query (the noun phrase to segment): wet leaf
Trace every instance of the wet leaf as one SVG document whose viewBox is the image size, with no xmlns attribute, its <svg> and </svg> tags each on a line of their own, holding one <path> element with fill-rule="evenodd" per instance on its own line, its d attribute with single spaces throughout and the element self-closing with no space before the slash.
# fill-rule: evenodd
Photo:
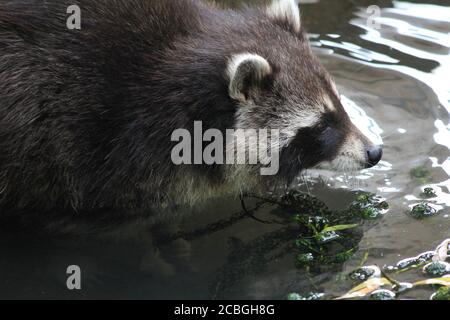
<svg viewBox="0 0 450 320">
<path fill-rule="evenodd" d="M 418 260 L 417 257 L 413 257 L 411 258 L 407 258 L 402 260 L 397 263 L 396 267 L 400 270 L 408 268 L 412 268 L 421 266 L 424 262 L 425 261 Z"/>
<path fill-rule="evenodd" d="M 297 256 L 297 260 L 300 264 L 305 265 L 307 265 L 313 262 L 314 261 L 314 257 L 312 253 L 306 253 L 304 254 L 300 254 Z"/>
<path fill-rule="evenodd" d="M 339 300 L 345 299 L 360 298 L 365 297 L 373 292 L 378 289 L 385 285 L 391 284 L 391 283 L 388 279 L 384 278 L 380 278 L 374 277 L 376 278 L 371 278 L 368 280 L 357 286 L 351 290 L 346 294 L 336 299 Z"/>
<path fill-rule="evenodd" d="M 395 271 L 402 272 L 406 271 L 423 266 L 426 262 L 430 261 L 435 255 L 435 251 L 429 251 L 422 253 L 415 257 L 412 257 L 404 259 L 398 262 L 396 266 L 386 266 L 385 271 L 391 272 Z"/>
<path fill-rule="evenodd" d="M 312 226 L 316 229 L 318 230 L 322 230 L 329 222 L 325 217 L 317 216 L 313 216 L 315 217 L 310 217 L 308 220 L 308 225 Z"/>
<path fill-rule="evenodd" d="M 433 294 L 430 298 L 432 300 L 450 300 L 450 287 L 442 287 L 438 289 L 438 291 Z"/>
<path fill-rule="evenodd" d="M 413 284 L 406 282 L 401 282 L 397 285 L 394 285 L 392 289 L 395 290 L 396 293 L 402 293 L 413 288 Z"/>
<path fill-rule="evenodd" d="M 333 231 L 323 231 L 318 234 L 317 234 L 315 238 L 319 243 L 323 244 L 336 240 L 340 238 L 340 235 Z"/>
<path fill-rule="evenodd" d="M 330 232 L 341 231 L 355 228 L 359 226 L 358 224 L 351 224 L 347 225 L 339 225 L 327 227 L 322 230 L 322 232 Z"/>
<path fill-rule="evenodd" d="M 446 239 L 437 247 L 436 252 L 436 253 L 433 258 L 433 261 L 438 262 L 436 261 L 441 261 L 443 262 L 449 257 L 448 252 L 450 243 L 450 239 Z"/>
<path fill-rule="evenodd" d="M 363 279 L 369 275 L 368 280 L 350 291 L 345 295 L 336 299 L 343 299 L 360 298 L 370 295 L 370 299 L 392 299 L 401 295 L 406 291 L 422 286 L 437 286 L 441 287 L 431 297 L 431 299 L 442 300 L 446 300 L 450 299 L 450 263 L 444 261 L 449 257 L 450 243 L 450 239 L 446 239 L 433 251 L 427 251 L 420 254 L 415 257 L 406 258 L 398 262 L 396 266 L 384 266 L 382 271 L 376 266 L 372 266 L 362 267 L 356 270 L 350 275 L 353 280 Z M 405 272 L 419 267 L 424 265 L 423 271 L 426 275 L 432 278 L 411 283 L 407 282 L 399 282 L 389 276 L 386 272 L 397 272 L 395 273 Z M 371 270 L 368 268 L 374 268 L 373 270 L 379 270 L 379 274 L 374 274 L 370 277 Z M 386 284 L 391 283 L 390 288 L 381 288 Z"/>
<path fill-rule="evenodd" d="M 420 281 L 413 283 L 414 286 L 429 285 L 433 285 L 450 286 L 450 275 L 446 276 L 438 278 L 434 278 L 421 281 Z"/>
</svg>

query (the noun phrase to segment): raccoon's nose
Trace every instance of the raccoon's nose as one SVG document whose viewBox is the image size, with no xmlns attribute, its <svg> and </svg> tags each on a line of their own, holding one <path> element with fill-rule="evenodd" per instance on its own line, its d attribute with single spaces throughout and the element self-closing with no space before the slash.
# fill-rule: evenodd
<svg viewBox="0 0 450 320">
<path fill-rule="evenodd" d="M 381 146 L 372 146 L 367 149 L 367 163 L 366 168 L 370 168 L 378 164 L 382 157 L 383 153 Z"/>
</svg>

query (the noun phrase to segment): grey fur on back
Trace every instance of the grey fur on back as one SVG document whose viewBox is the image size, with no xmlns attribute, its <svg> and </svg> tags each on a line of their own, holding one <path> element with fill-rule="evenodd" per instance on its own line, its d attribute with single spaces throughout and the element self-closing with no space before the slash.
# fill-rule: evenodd
<svg viewBox="0 0 450 320">
<path fill-rule="evenodd" d="M 170 138 L 173 130 L 180 128 L 192 129 L 194 121 L 202 120 L 204 129 L 215 128 L 223 130 L 236 126 L 236 113 L 247 113 L 242 123 L 257 128 L 273 127 L 301 117 L 304 108 L 319 105 L 324 94 L 332 96 L 333 102 L 340 105 L 331 88 L 329 77 L 312 53 L 305 35 L 297 23 L 289 23 L 287 16 L 269 16 L 264 8 L 245 8 L 240 11 L 222 9 L 198 0 L 15 0 L 0 3 L 0 208 L 11 209 L 94 211 L 101 209 L 139 209 L 149 214 L 148 208 L 189 204 L 216 194 L 231 191 L 237 193 L 259 186 L 260 178 L 248 179 L 230 174 L 219 165 L 175 166 L 169 157 L 174 144 Z M 282 176 L 289 178 L 304 168 L 335 157 L 350 129 L 349 120 L 340 106 L 339 112 L 325 120 L 336 124 L 335 130 L 322 137 L 323 127 L 305 129 L 283 153 Z M 230 97 L 227 66 L 233 55 L 247 52 L 261 56 L 269 62 L 273 71 L 261 84 L 261 95 L 254 98 L 260 109 L 243 109 L 239 102 Z M 80 5 L 82 16 L 82 30 L 66 29 L 67 7 L 74 4 Z M 321 118 L 317 108 L 314 113 L 318 123 Z"/>
</svg>

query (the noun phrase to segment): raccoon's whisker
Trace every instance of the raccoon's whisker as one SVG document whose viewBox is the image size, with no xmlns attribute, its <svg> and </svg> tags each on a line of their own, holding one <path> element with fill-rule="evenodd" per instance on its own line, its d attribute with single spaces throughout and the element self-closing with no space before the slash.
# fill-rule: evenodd
<svg viewBox="0 0 450 320">
<path fill-rule="evenodd" d="M 303 173 L 301 176 L 306 187 L 308 195 L 311 195 L 310 189 L 308 183 L 307 178 Z"/>
<path fill-rule="evenodd" d="M 344 166 L 344 174 L 343 172 L 344 182 L 347 186 L 348 184 L 348 174 L 346 166 Z"/>
<path fill-rule="evenodd" d="M 359 187 L 359 181 L 360 183 L 359 179 L 356 178 L 356 172 L 354 167 L 351 168 L 351 172 L 350 174 L 352 178 L 351 189 L 354 189 Z"/>
<path fill-rule="evenodd" d="M 325 177 L 325 178 L 322 176 L 321 175 L 322 182 L 325 186 L 328 185 L 329 181 L 330 183 L 330 179 L 329 177 Z"/>
<path fill-rule="evenodd" d="M 281 191 L 281 192 L 285 193 L 287 188 L 287 184 L 285 183 L 281 183 L 283 182 L 278 179 L 277 179 L 274 185 L 275 185 L 274 188 L 273 192 L 275 193 L 276 191 L 280 189 Z"/>
</svg>

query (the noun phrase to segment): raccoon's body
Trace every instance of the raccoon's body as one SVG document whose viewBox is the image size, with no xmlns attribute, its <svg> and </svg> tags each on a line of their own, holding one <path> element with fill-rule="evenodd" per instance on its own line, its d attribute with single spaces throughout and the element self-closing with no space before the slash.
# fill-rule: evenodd
<svg viewBox="0 0 450 320">
<path fill-rule="evenodd" d="M 378 162 L 381 151 L 373 146 L 351 123 L 339 101 L 339 97 L 331 80 L 312 53 L 302 28 L 297 6 L 293 0 L 279 0 L 267 8 L 248 8 L 241 11 L 225 10 L 201 1 L 191 0 L 13 0 L 0 3 L 0 206 L 1 210 L 28 209 L 44 212 L 61 209 L 71 212 L 105 209 L 144 209 L 165 206 L 191 204 L 221 192 L 238 193 L 272 181 L 286 181 L 305 168 L 327 164 L 337 167 L 345 162 L 354 170 Z M 180 128 L 192 130 L 194 121 L 202 121 L 204 129 L 215 128 L 224 131 L 229 128 L 276 128 L 280 130 L 280 171 L 276 177 L 264 178 L 258 175 L 257 166 L 197 165 L 175 165 L 171 160 L 172 132 Z M 81 11 L 81 30 L 67 29 L 67 7 L 77 4 Z"/>
</svg>

